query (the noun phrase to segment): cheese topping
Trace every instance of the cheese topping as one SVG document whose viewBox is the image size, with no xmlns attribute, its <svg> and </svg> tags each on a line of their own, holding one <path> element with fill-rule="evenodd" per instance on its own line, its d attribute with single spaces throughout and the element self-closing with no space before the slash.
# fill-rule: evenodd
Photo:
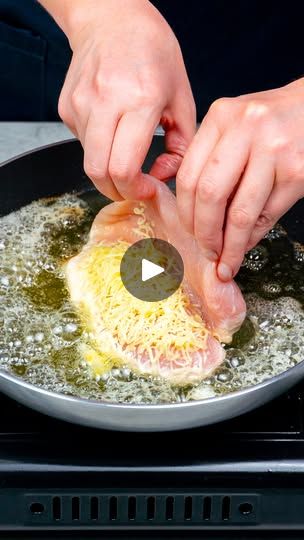
<svg viewBox="0 0 304 540">
<path fill-rule="evenodd" d="M 202 370 L 201 365 L 208 359 L 208 337 L 211 333 L 206 327 L 199 308 L 190 295 L 186 294 L 183 284 L 166 299 L 154 302 L 143 301 L 130 294 L 123 284 L 120 273 L 121 261 L 130 244 L 122 239 L 110 245 L 103 241 L 96 244 L 89 243 L 81 252 L 68 263 L 67 276 L 72 301 L 76 304 L 82 316 L 89 338 L 86 344 L 82 344 L 82 356 L 89 363 L 96 374 L 102 374 L 115 365 L 131 364 L 136 371 L 156 375 L 160 373 L 160 364 L 166 365 L 166 372 L 178 371 L 181 375 L 191 370 L 201 376 Z M 133 232 L 141 238 L 154 237 L 153 224 L 146 219 L 144 203 L 139 203 L 133 211 L 138 218 Z M 127 279 L 132 280 L 139 280 L 137 254 L 133 252 L 134 266 L 131 259 Z M 173 286 L 169 274 L 159 283 L 162 289 L 168 284 L 168 290 Z M 149 251 L 146 256 L 149 260 Z"/>
<path fill-rule="evenodd" d="M 81 291 L 81 309 L 87 326 L 97 341 L 100 337 L 99 350 L 106 350 L 111 354 L 115 353 L 115 341 L 119 343 L 125 352 L 136 351 L 139 355 L 144 353 L 148 355 L 152 363 L 157 362 L 162 355 L 175 362 L 186 363 L 191 360 L 189 355 L 194 351 L 206 349 L 206 340 L 208 333 L 199 312 L 193 306 L 181 287 L 167 299 L 157 302 L 146 302 L 133 297 L 124 287 L 120 274 L 120 265 L 122 257 L 129 246 L 126 242 L 119 241 L 115 245 L 109 246 L 103 244 L 87 247 L 78 257 L 78 280 Z M 111 344 L 103 339 L 110 334 L 114 339 Z"/>
</svg>

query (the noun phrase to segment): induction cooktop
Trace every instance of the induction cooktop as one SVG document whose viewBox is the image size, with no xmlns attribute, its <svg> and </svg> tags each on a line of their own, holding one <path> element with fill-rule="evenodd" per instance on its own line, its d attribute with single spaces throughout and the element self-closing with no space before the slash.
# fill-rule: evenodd
<svg viewBox="0 0 304 540">
<path fill-rule="evenodd" d="M 30 410 L 0 394 L 0 531 L 36 531 L 40 533 L 51 531 L 151 531 L 244 531 L 279 531 L 304 530 L 304 383 L 270 404 L 253 412 L 214 426 L 171 433 L 124 433 L 96 430 L 65 423 Z"/>
</svg>

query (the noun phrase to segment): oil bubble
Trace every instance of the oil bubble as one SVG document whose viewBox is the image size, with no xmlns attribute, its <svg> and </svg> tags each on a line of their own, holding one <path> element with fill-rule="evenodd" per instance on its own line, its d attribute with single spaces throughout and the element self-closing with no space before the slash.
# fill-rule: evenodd
<svg viewBox="0 0 304 540">
<path fill-rule="evenodd" d="M 231 381 L 231 380 L 233 377 L 233 376 L 232 372 L 228 369 L 223 368 L 225 369 L 220 369 L 220 371 L 216 376 L 217 381 L 224 383 Z"/>
<path fill-rule="evenodd" d="M 235 368 L 239 367 L 245 363 L 245 358 L 243 352 L 239 349 L 233 348 L 231 348 L 227 350 L 226 357 L 226 361 L 230 367 Z"/>
<path fill-rule="evenodd" d="M 259 272 L 267 265 L 269 258 L 268 252 L 265 246 L 261 245 L 258 245 L 246 254 L 245 258 L 243 262 L 243 266 L 253 272 Z"/>
<path fill-rule="evenodd" d="M 267 298 L 274 298 L 278 297 L 281 293 L 282 292 L 282 288 L 280 284 L 279 283 L 271 282 L 267 282 L 269 283 L 264 283 L 261 288 L 263 295 Z"/>
</svg>

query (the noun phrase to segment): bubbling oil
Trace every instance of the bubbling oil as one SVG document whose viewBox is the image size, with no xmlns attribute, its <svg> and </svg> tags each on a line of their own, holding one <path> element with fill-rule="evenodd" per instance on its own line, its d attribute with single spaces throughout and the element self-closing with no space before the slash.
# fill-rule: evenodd
<svg viewBox="0 0 304 540">
<path fill-rule="evenodd" d="M 82 195 L 67 194 L 61 197 L 40 200 L 0 219 L 0 368 L 5 369 L 33 384 L 51 391 L 93 399 L 133 403 L 170 403 L 201 399 L 234 391 L 259 383 L 288 369 L 304 359 L 304 247 L 298 243 L 292 244 L 280 226 L 273 229 L 261 243 L 247 255 L 238 277 L 238 281 L 246 299 L 248 311 L 246 320 L 230 346 L 226 347 L 226 360 L 213 376 L 196 386 L 177 388 L 162 379 L 138 377 L 126 367 L 116 367 L 96 379 L 81 356 L 79 344 L 89 338 L 70 302 L 62 264 L 81 250 L 86 241 L 91 224 L 96 213 L 106 202 L 93 191 Z"/>
</svg>

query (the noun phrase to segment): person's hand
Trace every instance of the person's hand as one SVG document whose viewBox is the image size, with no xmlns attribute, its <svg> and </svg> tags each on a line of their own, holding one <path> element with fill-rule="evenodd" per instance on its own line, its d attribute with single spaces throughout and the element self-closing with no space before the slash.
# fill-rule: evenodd
<svg viewBox="0 0 304 540">
<path fill-rule="evenodd" d="M 180 218 L 186 229 L 194 235 L 210 260 L 218 260 L 218 275 L 222 280 L 227 281 L 236 275 L 246 252 L 257 244 L 268 231 L 291 206 L 304 195 L 304 78 L 281 88 L 239 97 L 219 99 L 212 105 L 186 154 L 177 176 L 177 196 Z"/>
<path fill-rule="evenodd" d="M 84 169 L 100 191 L 115 201 L 122 198 L 143 199 L 153 196 L 155 188 L 147 175 L 142 174 L 141 169 L 157 125 L 161 123 L 166 132 L 166 153 L 158 158 L 152 168 L 151 173 L 163 181 L 175 175 L 187 147 L 195 132 L 195 107 L 179 45 L 171 29 L 161 15 L 148 0 L 75 0 L 69 4 L 65 1 L 74 11 L 66 30 L 73 53 L 71 64 L 59 99 L 59 113 L 62 119 L 80 140 L 84 148 Z M 44 4 L 52 12 L 52 3 Z"/>
</svg>

